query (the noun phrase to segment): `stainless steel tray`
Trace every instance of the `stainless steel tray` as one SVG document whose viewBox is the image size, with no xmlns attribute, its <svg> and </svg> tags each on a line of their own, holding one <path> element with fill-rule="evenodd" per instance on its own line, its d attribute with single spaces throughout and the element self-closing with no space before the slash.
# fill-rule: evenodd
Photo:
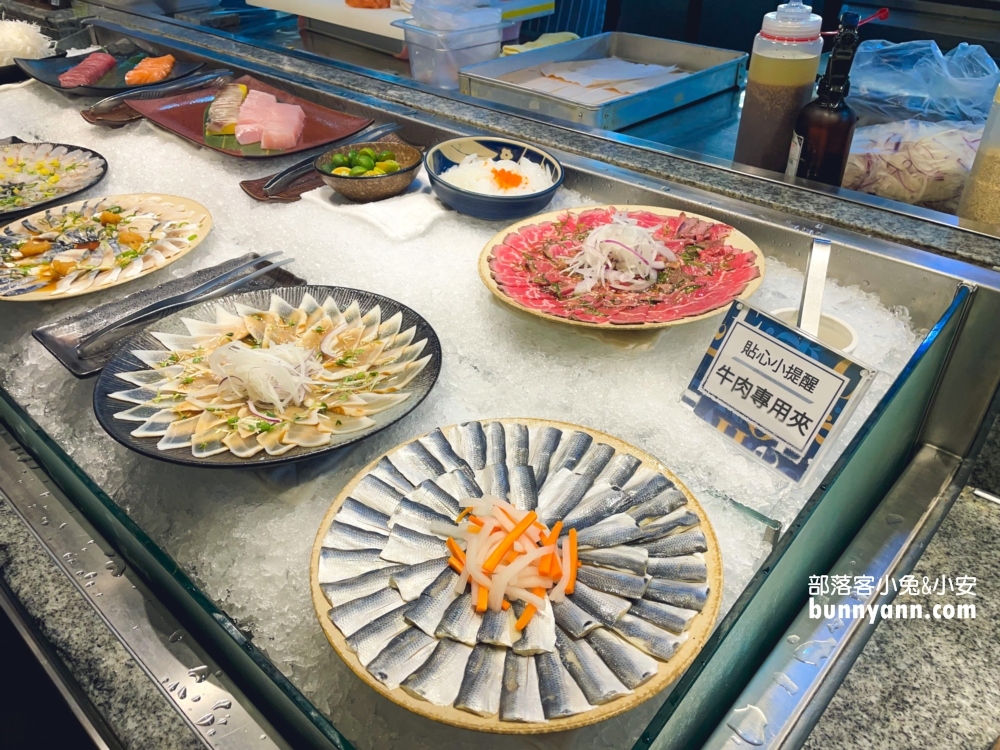
<svg viewBox="0 0 1000 750">
<path fill-rule="evenodd" d="M 460 89 L 463 94 L 565 120 L 610 130 L 618 130 L 718 93 L 739 85 L 745 73 L 748 57 L 745 53 L 620 32 L 609 32 L 603 34 L 469 66 L 459 71 Z M 519 80 L 526 80 L 531 70 L 547 63 L 607 58 L 612 56 L 636 63 L 674 65 L 692 73 L 682 79 L 642 92 L 597 105 L 586 105 L 528 89 L 519 85 Z"/>
</svg>

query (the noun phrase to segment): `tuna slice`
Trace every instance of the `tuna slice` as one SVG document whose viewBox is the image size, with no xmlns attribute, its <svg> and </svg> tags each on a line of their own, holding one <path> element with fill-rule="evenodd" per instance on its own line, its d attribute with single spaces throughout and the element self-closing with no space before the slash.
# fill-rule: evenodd
<svg viewBox="0 0 1000 750">
<path fill-rule="evenodd" d="M 59 75 L 58 79 L 62 87 L 69 88 L 92 85 L 102 78 L 118 64 L 113 56 L 103 52 L 96 52 L 89 55 L 82 62 Z"/>
</svg>

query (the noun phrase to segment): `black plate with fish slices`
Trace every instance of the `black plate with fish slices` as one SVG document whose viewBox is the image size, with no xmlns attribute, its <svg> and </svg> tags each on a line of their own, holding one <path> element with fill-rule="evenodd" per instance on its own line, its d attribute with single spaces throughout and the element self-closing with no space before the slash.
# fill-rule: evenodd
<svg viewBox="0 0 1000 750">
<path fill-rule="evenodd" d="M 329 508 L 314 544 L 310 572 L 311 592 L 318 619 L 330 643 L 355 674 L 382 695 L 420 715 L 464 729 L 507 734 L 536 734 L 577 729 L 630 711 L 674 682 L 691 664 L 708 639 L 718 615 L 722 590 L 722 564 L 719 546 L 704 510 L 680 480 L 655 458 L 607 434 L 571 424 L 513 417 L 443 427 L 389 450 L 356 475 Z M 476 533 L 456 525 L 468 505 L 488 523 L 483 507 L 507 515 L 500 525 L 507 532 L 515 523 L 536 532 L 519 537 L 521 543 L 547 545 L 544 538 L 559 520 L 564 526 L 557 548 L 571 561 L 566 529 L 574 528 L 579 564 L 573 591 L 564 595 L 553 585 L 524 629 L 516 628 L 530 593 L 507 588 L 511 606 L 505 610 L 498 598 L 484 614 L 472 611 L 471 592 L 450 565 L 462 566 L 447 537 L 470 556 Z"/>
<path fill-rule="evenodd" d="M 119 63 L 102 78 L 90 86 L 64 87 L 59 83 L 59 76 L 84 61 L 89 55 L 53 57 L 36 60 L 22 59 L 15 59 L 14 63 L 29 76 L 61 92 L 77 96 L 87 96 L 106 97 L 122 91 L 137 89 L 168 82 L 189 76 L 202 68 L 206 63 L 183 60 L 176 60 L 169 74 L 162 79 L 148 84 L 130 85 L 125 83 L 125 74 L 146 57 L 155 57 L 156 54 L 141 52 L 127 57 L 115 55 Z"/>
<path fill-rule="evenodd" d="M 101 182 L 107 174 L 108 164 L 105 158 L 93 150 L 67 144 L 40 142 L 27 143 L 17 138 L 0 140 L 0 221 L 7 222 L 26 216 L 46 206 L 61 203 Z"/>
<path fill-rule="evenodd" d="M 419 405 L 436 383 L 441 364 L 441 345 L 433 328 L 415 311 L 389 298 L 370 292 L 331 286 L 303 286 L 240 293 L 180 311 L 154 323 L 125 342 L 97 380 L 93 405 L 100 425 L 118 442 L 148 457 L 189 466 L 230 467 L 263 467 L 314 457 L 362 440 L 398 421 Z M 326 388 L 328 371 L 347 382 L 316 397 L 315 382 Z M 262 396 L 286 400 L 293 389 L 302 388 L 298 404 L 289 403 L 284 410 Z M 247 394 L 253 394 L 253 406 L 247 406 Z"/>
</svg>

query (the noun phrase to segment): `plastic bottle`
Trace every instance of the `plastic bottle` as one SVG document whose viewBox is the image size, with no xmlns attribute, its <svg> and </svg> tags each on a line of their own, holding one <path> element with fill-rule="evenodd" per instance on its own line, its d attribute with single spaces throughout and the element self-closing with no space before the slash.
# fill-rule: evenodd
<svg viewBox="0 0 1000 750">
<path fill-rule="evenodd" d="M 786 169 L 791 138 L 798 113 L 811 99 L 823 45 L 820 34 L 822 19 L 800 0 L 792 0 L 764 16 L 762 27 L 754 41 L 734 159 L 743 164 L 782 173 Z"/>
<path fill-rule="evenodd" d="M 959 206 L 958 215 L 963 218 L 985 223 L 1000 227 L 1000 87 L 998 87 L 976 156 Z"/>
<path fill-rule="evenodd" d="M 817 98 L 805 106 L 798 115 L 788 157 L 786 174 L 839 187 L 842 182 L 858 117 L 845 102 L 850 89 L 849 75 L 859 41 L 858 31 L 859 17 L 858 13 L 848 12 L 841 16 L 839 29 L 826 71 L 819 82 Z"/>
</svg>

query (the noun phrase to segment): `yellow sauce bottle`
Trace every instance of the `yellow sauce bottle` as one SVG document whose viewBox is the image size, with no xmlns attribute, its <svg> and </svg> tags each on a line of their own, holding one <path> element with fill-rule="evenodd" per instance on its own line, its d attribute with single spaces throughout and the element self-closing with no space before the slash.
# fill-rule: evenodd
<svg viewBox="0 0 1000 750">
<path fill-rule="evenodd" d="M 822 19 L 800 0 L 792 0 L 764 16 L 762 27 L 754 41 L 734 159 L 738 163 L 782 173 L 787 165 L 792 134 L 799 111 L 811 100 L 823 45 L 820 33 Z"/>
</svg>

